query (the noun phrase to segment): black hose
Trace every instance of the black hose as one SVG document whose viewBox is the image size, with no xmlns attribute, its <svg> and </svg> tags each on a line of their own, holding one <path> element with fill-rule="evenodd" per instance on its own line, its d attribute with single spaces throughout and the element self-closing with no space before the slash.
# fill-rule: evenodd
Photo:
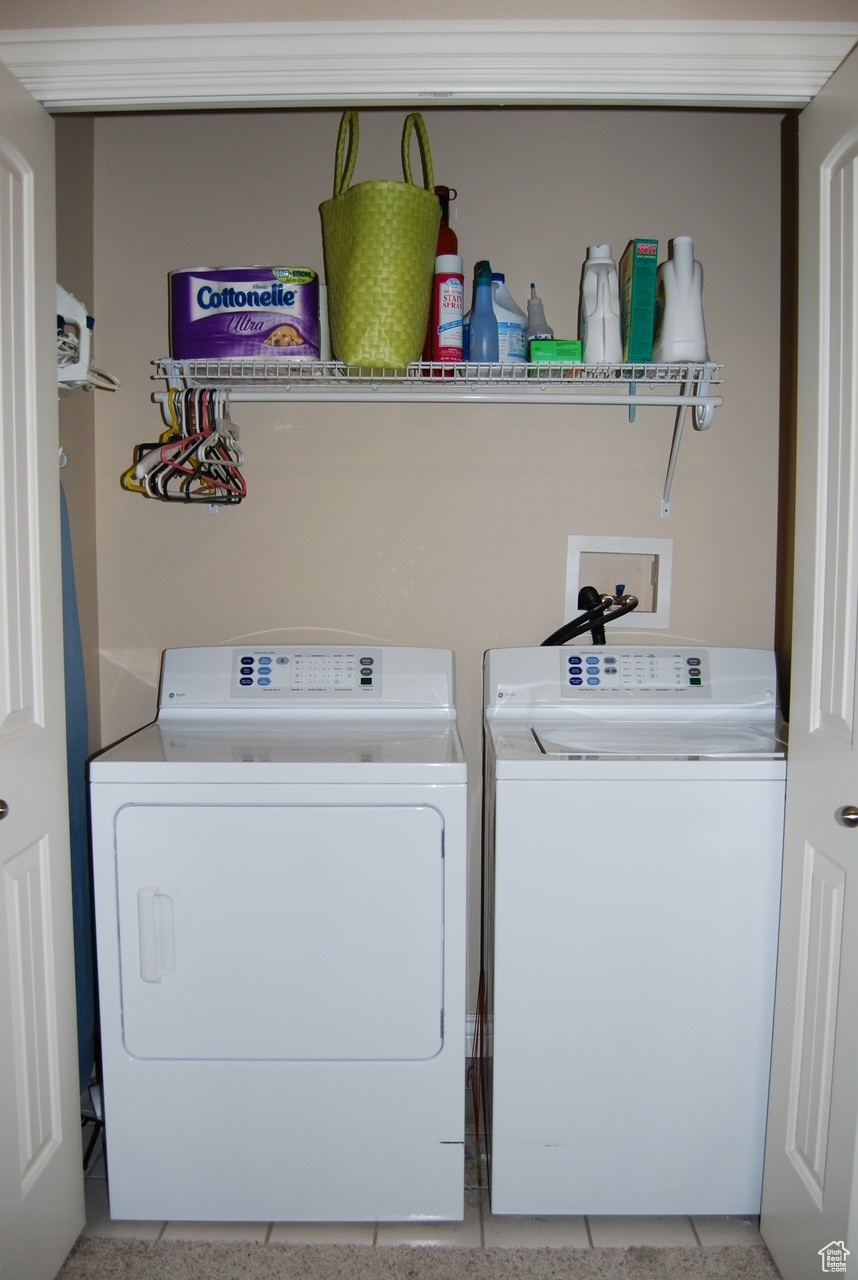
<svg viewBox="0 0 858 1280">
<path fill-rule="evenodd" d="M 591 585 L 586 585 L 579 590 L 577 604 L 579 608 L 590 610 L 597 609 L 604 604 L 602 597 L 598 591 Z M 604 645 L 606 641 L 604 624 L 594 622 L 591 628 L 592 639 L 593 645 Z"/>
<path fill-rule="evenodd" d="M 600 606 L 587 611 L 560 628 L 542 642 L 542 646 L 560 646 L 580 635 L 593 629 L 593 623 L 608 623 L 634 610 L 640 601 L 634 596 L 600 598 Z"/>
</svg>

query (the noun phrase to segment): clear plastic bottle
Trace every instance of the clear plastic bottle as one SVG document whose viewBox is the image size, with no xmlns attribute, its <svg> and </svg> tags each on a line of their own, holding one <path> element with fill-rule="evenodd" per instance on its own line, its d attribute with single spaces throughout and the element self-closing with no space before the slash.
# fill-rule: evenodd
<svg viewBox="0 0 858 1280">
<path fill-rule="evenodd" d="M 527 358 L 527 315 L 515 302 L 505 284 L 505 277 L 504 273 L 494 272 L 492 276 L 492 300 L 498 328 L 499 362 L 504 363 L 525 363 Z"/>
<path fill-rule="evenodd" d="M 470 313 L 468 359 L 475 363 L 495 363 L 499 360 L 498 325 L 494 310 L 492 296 L 492 275 L 490 263 L 486 261 L 479 261 L 475 267 L 473 308 Z"/>
<path fill-rule="evenodd" d="M 583 346 L 583 363 L 588 364 L 617 364 L 622 362 L 622 345 L 618 269 L 609 244 L 588 247 L 588 255 L 582 274 L 579 336 Z"/>
</svg>

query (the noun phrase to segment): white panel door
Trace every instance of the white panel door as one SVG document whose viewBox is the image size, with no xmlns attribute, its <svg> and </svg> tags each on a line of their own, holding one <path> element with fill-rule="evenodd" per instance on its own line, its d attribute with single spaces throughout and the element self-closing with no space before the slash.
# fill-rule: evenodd
<svg viewBox="0 0 858 1280">
<path fill-rule="evenodd" d="M 856 688 L 858 665 L 858 173 L 858 53 L 853 53 L 802 116 L 800 127 L 800 297 L 796 565 L 789 775 L 778 987 L 761 1230 L 785 1280 L 801 1280 L 837 1269 L 846 1256 L 849 1275 L 858 1275 L 858 1220 L 854 1171 L 858 1109 L 858 755 Z"/>
<path fill-rule="evenodd" d="M 0 66 L 0 801 L 0 1190 L 0 1275 L 5 1280 L 47 1280 L 55 1274 L 84 1222 L 69 855 L 63 678 L 56 369 L 54 161 L 52 120 L 4 67 Z"/>
<path fill-rule="evenodd" d="M 187 804 L 126 805 L 116 816 L 116 892 L 124 1047 L 134 1058 L 234 1059 L 419 1060 L 434 1057 L 442 1047 L 444 916 L 443 817 L 430 805 Z M 99 964 L 116 964 L 115 956 L 100 954 Z"/>
</svg>

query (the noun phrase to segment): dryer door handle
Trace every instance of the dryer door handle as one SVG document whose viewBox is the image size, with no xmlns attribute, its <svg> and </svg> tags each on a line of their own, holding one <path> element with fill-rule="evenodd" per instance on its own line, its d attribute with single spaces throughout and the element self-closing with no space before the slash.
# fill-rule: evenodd
<svg viewBox="0 0 858 1280">
<path fill-rule="evenodd" d="M 139 888 L 137 895 L 139 969 L 140 977 L 145 983 L 161 983 L 163 973 L 173 970 L 175 953 L 174 946 L 172 900 L 166 895 L 158 892 L 156 887 L 148 886 Z"/>
</svg>

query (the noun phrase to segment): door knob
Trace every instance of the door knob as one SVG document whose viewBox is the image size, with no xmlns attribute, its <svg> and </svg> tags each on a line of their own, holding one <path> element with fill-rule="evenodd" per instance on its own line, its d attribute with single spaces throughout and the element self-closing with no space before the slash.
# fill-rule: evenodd
<svg viewBox="0 0 858 1280">
<path fill-rule="evenodd" d="M 846 805 L 838 809 L 835 814 L 836 821 L 842 826 L 850 828 L 854 828 L 858 827 L 858 806 L 852 805 Z"/>
<path fill-rule="evenodd" d="M 8 804 L 4 800 L 0 800 L 0 821 L 7 816 L 9 812 L 9 808 Z"/>
</svg>

